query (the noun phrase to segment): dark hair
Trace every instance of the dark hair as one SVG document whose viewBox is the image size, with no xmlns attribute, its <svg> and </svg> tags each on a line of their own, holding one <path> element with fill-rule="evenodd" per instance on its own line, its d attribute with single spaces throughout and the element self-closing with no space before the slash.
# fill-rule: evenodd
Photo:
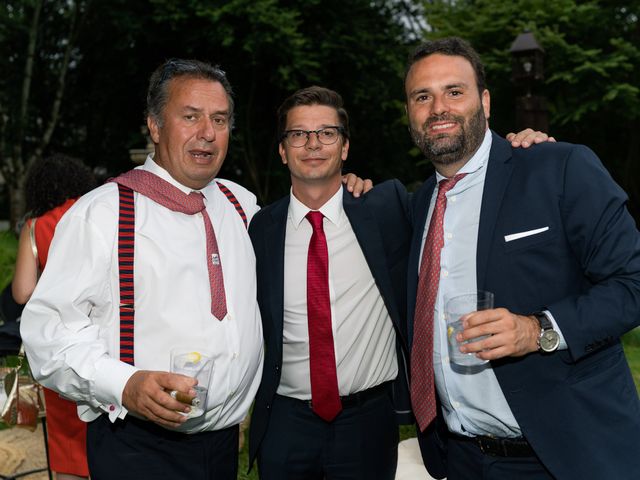
<svg viewBox="0 0 640 480">
<path fill-rule="evenodd" d="M 26 208 L 30 217 L 37 217 L 62 204 L 69 199 L 79 197 L 96 187 L 96 180 L 91 170 L 78 159 L 60 154 L 56 154 L 37 161 L 29 169 L 25 183 L 25 190 Z"/>
<path fill-rule="evenodd" d="M 159 126 L 162 126 L 162 112 L 167 103 L 169 94 L 168 89 L 169 84 L 172 79 L 180 77 L 186 77 L 207 80 L 220 83 L 226 92 L 229 104 L 229 125 L 232 129 L 234 121 L 234 110 L 233 91 L 224 71 L 217 66 L 214 66 L 208 63 L 196 60 L 174 59 L 170 59 L 156 69 L 151 75 L 147 95 L 147 116 L 151 116 Z"/>
<path fill-rule="evenodd" d="M 486 83 L 484 66 L 478 54 L 468 42 L 458 37 L 447 37 L 441 39 L 425 42 L 416 47 L 409 55 L 405 73 L 405 82 L 412 66 L 423 58 L 433 54 L 439 54 L 451 56 L 459 56 L 465 58 L 471 65 L 475 73 L 477 89 L 481 96 L 486 87 Z"/>
<path fill-rule="evenodd" d="M 347 139 L 349 138 L 349 119 L 347 111 L 344 109 L 342 97 L 337 92 L 323 87 L 315 86 L 311 86 L 297 91 L 286 99 L 284 101 L 277 110 L 278 126 L 278 138 L 282 139 L 286 126 L 288 112 L 295 107 L 300 106 L 304 106 L 319 105 L 331 107 L 337 111 L 343 136 Z"/>
</svg>

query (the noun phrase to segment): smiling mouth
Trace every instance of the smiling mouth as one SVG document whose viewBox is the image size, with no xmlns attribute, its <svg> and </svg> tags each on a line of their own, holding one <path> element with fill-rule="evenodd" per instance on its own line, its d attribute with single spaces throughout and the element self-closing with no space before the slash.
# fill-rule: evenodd
<svg viewBox="0 0 640 480">
<path fill-rule="evenodd" d="M 433 131 L 439 131 L 449 129 L 454 127 L 458 124 L 455 122 L 448 122 L 446 123 L 440 123 L 432 125 L 429 126 L 429 129 Z"/>
</svg>

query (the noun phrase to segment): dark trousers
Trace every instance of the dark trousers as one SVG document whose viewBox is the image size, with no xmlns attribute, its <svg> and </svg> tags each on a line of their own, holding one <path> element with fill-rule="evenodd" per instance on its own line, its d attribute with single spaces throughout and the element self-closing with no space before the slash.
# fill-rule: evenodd
<svg viewBox="0 0 640 480">
<path fill-rule="evenodd" d="M 503 457 L 484 454 L 476 444 L 468 441 L 462 441 L 450 436 L 448 440 L 447 475 L 447 480 L 552 480 L 555 478 L 544 468 L 537 456 L 521 457 Z"/>
<path fill-rule="evenodd" d="M 87 425 L 87 452 L 90 475 L 93 480 L 143 480 L 147 479 L 222 480 L 236 480 L 238 464 L 238 425 L 223 430 L 191 434 L 186 434 L 169 431 L 155 424 L 130 417 L 111 423 L 105 414 Z"/>
<path fill-rule="evenodd" d="M 389 391 L 385 389 L 379 394 L 356 405 L 344 407 L 341 413 L 331 422 L 326 422 L 314 413 L 307 402 L 281 396 L 274 397 L 269 424 L 258 453 L 258 467 L 261 480 L 394 480 L 397 463 L 398 429 L 396 418 Z"/>
</svg>

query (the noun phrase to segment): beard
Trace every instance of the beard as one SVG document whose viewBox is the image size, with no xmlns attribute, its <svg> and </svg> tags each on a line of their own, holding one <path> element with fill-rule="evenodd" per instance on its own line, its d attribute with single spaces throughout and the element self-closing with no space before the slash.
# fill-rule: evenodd
<svg viewBox="0 0 640 480">
<path fill-rule="evenodd" d="M 444 114 L 430 117 L 419 130 L 410 127 L 411 136 L 413 141 L 427 159 L 435 165 L 449 165 L 468 160 L 481 144 L 485 134 L 486 126 L 486 120 L 483 108 L 481 104 L 478 109 L 466 120 L 464 116 Z M 429 135 L 429 126 L 433 123 L 442 121 L 452 121 L 460 124 L 460 130 L 456 135 L 441 134 Z"/>
</svg>

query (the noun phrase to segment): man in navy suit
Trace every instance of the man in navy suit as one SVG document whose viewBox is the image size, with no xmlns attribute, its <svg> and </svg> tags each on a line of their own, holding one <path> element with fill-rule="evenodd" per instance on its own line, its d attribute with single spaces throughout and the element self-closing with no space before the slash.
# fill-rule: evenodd
<svg viewBox="0 0 640 480">
<path fill-rule="evenodd" d="M 449 38 L 420 45 L 410 58 L 405 83 L 410 128 L 414 142 L 437 169 L 412 198 L 413 237 L 409 261 L 409 342 L 411 346 L 412 401 L 419 426 L 419 437 L 425 465 L 433 477 L 450 479 L 640 479 L 640 404 L 619 337 L 638 325 L 640 318 L 640 236 L 626 207 L 627 197 L 591 150 L 581 145 L 546 143 L 527 149 L 517 149 L 488 129 L 491 96 L 485 86 L 484 70 L 476 52 L 461 39 Z M 461 351 L 491 362 L 472 370 L 462 370 L 449 361 L 444 317 L 444 298 L 478 290 L 493 292 L 496 308 L 465 315 L 459 341 L 490 335 L 462 346 Z M 433 316 L 433 383 L 419 385 L 430 360 L 418 361 L 425 348 L 414 333 L 423 331 L 424 314 L 416 312 L 416 302 L 430 290 L 420 279 L 425 239 L 432 228 L 442 241 L 436 274 Z M 433 390 L 437 392 L 436 418 L 432 419 L 428 406 Z M 438 191 L 454 177 L 453 187 L 438 201 Z M 434 213 L 444 205 L 444 219 L 430 223 Z"/>
<path fill-rule="evenodd" d="M 406 367 L 406 269 L 411 230 L 406 191 L 398 181 L 388 181 L 377 186 L 365 196 L 355 198 L 345 193 L 341 183 L 341 170 L 349 150 L 349 122 L 339 93 L 320 87 L 311 87 L 296 92 L 283 103 L 278 112 L 279 152 L 291 175 L 291 194 L 260 211 L 252 220 L 249 230 L 256 253 L 259 303 L 264 327 L 265 361 L 262 379 L 252 415 L 250 431 L 250 460 L 257 457 L 260 479 L 394 479 L 397 462 L 398 416 L 411 420 Z M 328 257 L 328 278 L 325 282 L 330 352 L 321 354 L 325 362 L 316 375 L 312 365 L 318 356 L 312 352 L 318 333 L 314 328 L 318 321 L 311 308 L 322 295 L 309 293 L 317 287 L 308 283 L 307 268 L 312 262 L 311 246 L 316 235 L 309 212 L 320 216 Z M 334 384 L 331 414 L 327 414 L 316 378 L 331 371 Z"/>
</svg>

